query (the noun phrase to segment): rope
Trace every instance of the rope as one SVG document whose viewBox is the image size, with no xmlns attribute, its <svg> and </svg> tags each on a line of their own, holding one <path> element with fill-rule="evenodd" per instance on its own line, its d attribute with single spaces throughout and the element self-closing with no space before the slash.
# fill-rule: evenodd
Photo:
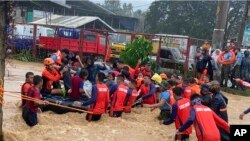
<svg viewBox="0 0 250 141">
<path fill-rule="evenodd" d="M 80 112 L 85 113 L 93 114 L 93 112 L 88 111 L 75 108 L 71 107 L 58 104 L 53 103 L 51 102 L 47 102 L 49 106 L 50 105 L 57 106 L 58 107 L 65 108 L 73 110 Z M 22 99 L 35 102 L 38 102 L 42 101 L 42 100 L 34 98 L 24 95 L 21 94 Z M 4 94 L 12 97 L 20 98 L 20 96 L 15 94 L 10 93 L 6 93 Z M 5 92 L 7 92 L 6 90 Z"/>
<path fill-rule="evenodd" d="M 3 81 L 4 80 L 0 79 L 0 104 L 3 105 L 4 104 L 3 95 L 4 90 L 3 85 Z"/>
</svg>

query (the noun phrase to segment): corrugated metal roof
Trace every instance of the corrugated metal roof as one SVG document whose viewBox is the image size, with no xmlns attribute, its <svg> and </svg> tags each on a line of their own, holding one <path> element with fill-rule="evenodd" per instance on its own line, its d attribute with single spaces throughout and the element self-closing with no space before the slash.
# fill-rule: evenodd
<svg viewBox="0 0 250 141">
<path fill-rule="evenodd" d="M 68 16 L 56 15 L 52 15 L 51 18 L 44 18 L 30 23 L 33 23 L 31 24 L 48 25 L 59 26 L 73 28 L 77 28 L 86 24 L 94 21 L 97 20 L 99 21 L 109 28 L 110 30 L 115 31 L 115 29 L 114 29 L 109 25 L 98 17 L 90 16 Z"/>
</svg>

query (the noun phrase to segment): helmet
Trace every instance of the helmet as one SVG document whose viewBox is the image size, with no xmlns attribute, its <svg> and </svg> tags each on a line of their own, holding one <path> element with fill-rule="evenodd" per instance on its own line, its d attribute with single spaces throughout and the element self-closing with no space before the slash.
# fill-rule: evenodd
<svg viewBox="0 0 250 141">
<path fill-rule="evenodd" d="M 51 58 L 47 58 L 45 59 L 44 60 L 44 65 L 50 65 L 55 63 L 53 59 Z"/>
<path fill-rule="evenodd" d="M 156 73 L 151 77 L 152 80 L 159 84 L 162 82 L 162 79 L 160 75 Z"/>
<path fill-rule="evenodd" d="M 167 75 L 165 73 L 161 73 L 160 75 L 162 79 L 167 79 Z"/>
</svg>

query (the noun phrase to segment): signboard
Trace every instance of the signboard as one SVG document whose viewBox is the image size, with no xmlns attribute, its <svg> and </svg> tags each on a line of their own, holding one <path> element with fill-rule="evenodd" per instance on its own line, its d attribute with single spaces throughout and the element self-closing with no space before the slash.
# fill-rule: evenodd
<svg viewBox="0 0 250 141">
<path fill-rule="evenodd" d="M 244 34 L 242 44 L 244 46 L 250 46 L 250 25 L 248 25 L 245 27 Z"/>
<path fill-rule="evenodd" d="M 33 17 L 36 18 L 45 18 L 46 16 L 47 13 L 47 18 L 49 16 L 50 12 L 48 12 L 37 10 L 33 10 Z"/>
</svg>

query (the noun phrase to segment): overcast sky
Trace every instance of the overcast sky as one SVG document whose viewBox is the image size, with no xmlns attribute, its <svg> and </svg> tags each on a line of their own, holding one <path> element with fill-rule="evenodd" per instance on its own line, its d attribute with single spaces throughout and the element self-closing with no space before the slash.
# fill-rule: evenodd
<svg viewBox="0 0 250 141">
<path fill-rule="evenodd" d="M 140 9 L 144 11 L 147 9 L 148 9 L 148 8 L 153 1 L 156 1 L 154 0 L 119 0 L 121 1 L 121 5 L 124 3 L 132 3 L 133 7 L 134 7 L 134 11 Z M 103 4 L 104 2 L 104 0 L 89 0 L 95 3 L 99 3 Z"/>
</svg>

